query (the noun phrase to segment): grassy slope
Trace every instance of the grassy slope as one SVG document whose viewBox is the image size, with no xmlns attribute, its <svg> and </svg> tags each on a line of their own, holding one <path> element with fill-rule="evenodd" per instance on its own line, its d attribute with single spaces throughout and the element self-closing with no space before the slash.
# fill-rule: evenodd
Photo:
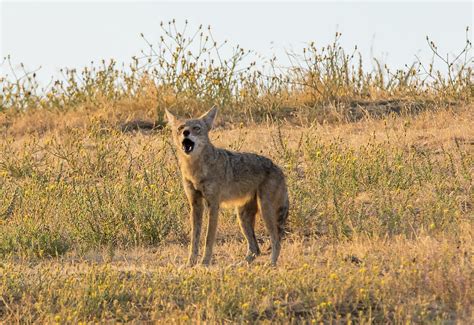
<svg viewBox="0 0 474 325">
<path fill-rule="evenodd" d="M 38 135 L 31 117 L 16 117 L 4 133 L 15 138 L 0 141 L 0 223 L 0 321 L 72 321 L 158 319 L 179 322 L 187 320 L 230 321 L 276 320 L 281 322 L 301 318 L 318 321 L 344 319 L 384 322 L 451 320 L 472 322 L 472 249 L 473 245 L 472 218 L 473 110 L 469 106 L 456 112 L 426 112 L 417 117 L 403 117 L 336 125 L 298 128 L 287 125 L 280 128 L 259 126 L 229 130 L 217 130 L 213 137 L 222 146 L 259 152 L 274 158 L 287 172 L 293 206 L 290 225 L 293 231 L 284 243 L 280 266 L 275 270 L 266 266 L 268 255 L 261 256 L 252 266 L 240 265 L 245 249 L 234 218 L 227 212 L 221 218 L 214 265 L 209 268 L 182 269 L 186 255 L 187 211 L 172 152 L 166 141 L 168 135 L 121 134 L 102 128 L 100 124 L 81 121 L 87 128 L 54 128 Z M 258 223 L 259 238 L 266 250 L 268 243 L 263 227 Z M 32 130 L 21 128 L 25 118 Z"/>
</svg>

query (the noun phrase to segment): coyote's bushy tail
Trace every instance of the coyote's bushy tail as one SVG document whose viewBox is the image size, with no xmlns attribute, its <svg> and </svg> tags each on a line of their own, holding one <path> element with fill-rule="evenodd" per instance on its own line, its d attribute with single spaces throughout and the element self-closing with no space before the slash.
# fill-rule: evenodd
<svg viewBox="0 0 474 325">
<path fill-rule="evenodd" d="M 284 237 L 287 232 L 287 221 L 289 213 L 289 201 L 287 196 L 284 203 L 278 210 L 278 217 L 277 221 L 278 227 L 278 231 L 280 239 L 284 238 Z"/>
</svg>

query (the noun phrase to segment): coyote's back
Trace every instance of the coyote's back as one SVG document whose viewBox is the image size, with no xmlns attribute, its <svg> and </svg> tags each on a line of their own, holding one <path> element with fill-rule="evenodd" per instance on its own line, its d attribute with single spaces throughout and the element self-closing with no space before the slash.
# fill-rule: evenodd
<svg viewBox="0 0 474 325">
<path fill-rule="evenodd" d="M 209 215 L 209 221 L 206 242 L 206 248 L 202 263 L 206 265 L 210 263 L 216 234 L 218 213 L 219 208 L 235 207 L 238 214 L 240 226 L 248 244 L 247 262 L 251 262 L 260 252 L 254 231 L 256 213 L 260 214 L 270 235 L 272 249 L 271 262 L 275 266 L 280 252 L 281 244 L 289 209 L 288 193 L 284 175 L 280 168 L 267 158 L 256 154 L 235 152 L 214 147 L 210 141 L 208 135 L 217 112 L 215 107 L 198 119 L 180 121 L 167 111 L 167 117 L 173 131 L 173 139 L 178 148 L 179 163 L 183 179 L 183 183 L 191 208 L 192 232 L 191 248 L 188 263 L 193 266 L 197 260 L 199 239 L 201 230 L 203 209 L 204 204 L 208 207 Z"/>
</svg>

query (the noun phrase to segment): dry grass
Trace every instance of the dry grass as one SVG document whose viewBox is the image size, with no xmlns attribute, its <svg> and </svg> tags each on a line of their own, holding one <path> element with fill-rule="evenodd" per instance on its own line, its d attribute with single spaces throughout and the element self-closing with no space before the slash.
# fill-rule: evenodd
<svg viewBox="0 0 474 325">
<path fill-rule="evenodd" d="M 83 126 L 78 128 L 58 127 L 38 133 L 16 133 L 15 129 L 27 121 L 34 125 L 37 120 L 28 115 L 15 117 L 4 131 L 7 136 L 0 143 L 0 252 L 3 259 L 0 265 L 0 320 L 4 322 L 73 322 L 159 320 L 165 322 L 252 322 L 258 320 L 284 323 L 293 321 L 324 322 L 344 321 L 386 323 L 451 321 L 465 323 L 472 322 L 472 252 L 473 244 L 472 221 L 473 131 L 471 125 L 473 110 L 469 106 L 451 111 L 425 112 L 415 116 L 394 116 L 349 123 L 297 127 L 290 124 L 228 128 L 218 128 L 213 134 L 214 141 L 221 146 L 264 153 L 278 162 L 287 174 L 292 204 L 290 219 L 291 232 L 284 243 L 281 262 L 276 270 L 265 266 L 269 257 L 265 254 L 250 266 L 242 264 L 245 246 L 232 212 L 226 212 L 221 216 L 214 264 L 209 268 L 183 269 L 187 248 L 187 209 L 167 131 L 124 133 L 106 127 L 97 120 L 78 119 Z M 269 241 L 260 220 L 257 225 L 258 239 L 266 250 Z M 59 122 L 67 118 L 58 113 Z"/>
<path fill-rule="evenodd" d="M 163 25 L 164 37 L 140 57 L 133 59 L 129 70 L 107 61 L 82 71 L 64 70 L 64 78 L 41 91 L 32 72 L 0 77 L 0 323 L 74 323 L 158 321 L 166 323 L 224 322 L 329 323 L 473 323 L 473 233 L 474 119 L 471 44 L 468 39 L 454 61 L 447 61 L 445 74 L 435 69 L 435 65 L 417 62 L 407 69 L 393 71 L 376 63 L 377 69 L 367 72 L 355 53 L 348 55 L 339 45 L 339 33 L 333 44 L 317 49 L 312 42 L 300 53 L 291 53 L 293 67 L 282 68 L 274 58 L 264 67 L 247 61 L 249 53 L 235 46 L 233 57 L 219 57 L 220 43 L 214 41 L 211 31 L 200 28 L 196 34 L 179 33 L 174 22 Z M 279 267 L 268 268 L 266 254 L 250 266 L 242 264 L 245 246 L 232 211 L 221 213 L 214 264 L 207 268 L 183 268 L 188 242 L 188 210 L 173 149 L 162 117 L 164 107 L 189 117 L 218 103 L 222 110 L 212 140 L 221 147 L 262 153 L 281 166 L 287 177 L 291 201 L 290 232 L 284 243 Z M 156 129 L 125 133 L 123 125 L 141 119 Z M 266 250 L 269 240 L 259 219 L 257 225 L 258 239 Z M 435 57 L 445 60 L 432 41 L 428 43 Z"/>
<path fill-rule="evenodd" d="M 27 260 L 5 260 L 0 265 L 2 280 L 0 284 L 2 301 L 0 305 L 4 322 L 38 322 L 139 321 L 159 320 L 168 323 L 194 322 L 200 320 L 210 322 L 240 322 L 267 321 L 284 323 L 293 321 L 324 322 L 396 323 L 417 322 L 452 322 L 468 323 L 472 321 L 472 231 L 468 224 L 457 242 L 449 237 L 421 236 L 414 241 L 401 237 L 384 238 L 356 238 L 348 242 L 332 243 L 322 239 L 314 240 L 288 239 L 285 244 L 279 267 L 274 269 L 263 264 L 267 256 L 263 256 L 250 266 L 240 263 L 244 254 L 244 243 L 234 240 L 217 245 L 215 264 L 208 268 L 183 269 L 186 251 L 183 247 L 174 245 L 162 247 L 155 250 L 145 249 L 118 251 L 112 256 L 108 253 L 80 256 L 69 254 L 61 258 L 32 262 Z"/>
<path fill-rule="evenodd" d="M 376 67 L 369 70 L 356 48 L 348 51 L 340 45 L 341 33 L 336 33 L 333 43 L 320 47 L 310 42 L 300 50 L 288 53 L 291 65 L 283 67 L 278 58 L 264 58 L 250 51 L 214 39 L 211 28 L 200 27 L 192 32 L 187 26 L 171 21 L 162 25 L 162 36 L 153 44 L 143 36 L 147 48 L 133 58 L 128 66 L 119 66 L 114 60 L 94 63 L 80 71 L 73 68 L 61 70 L 62 77 L 43 88 L 38 84 L 36 72 L 26 71 L 23 64 L 17 69 L 9 56 L 1 63 L 8 72 L 0 77 L 0 111 L 21 112 L 39 109 L 51 111 L 79 111 L 93 115 L 108 124 L 141 117 L 156 118 L 159 125 L 164 108 L 170 108 L 182 114 L 193 115 L 217 104 L 226 117 L 225 123 L 245 122 L 263 122 L 269 119 L 284 119 L 302 125 L 314 122 L 356 120 L 369 116 L 381 116 L 391 113 L 417 112 L 469 104 L 472 99 L 472 45 L 466 28 L 466 39 L 455 56 L 447 56 L 427 37 L 427 45 L 433 53 L 433 61 L 408 63 L 405 68 L 393 70 L 374 59 L 367 65 Z M 40 130 L 52 128 L 45 118 Z M 228 47 L 227 56 L 222 55 L 223 46 Z"/>
</svg>

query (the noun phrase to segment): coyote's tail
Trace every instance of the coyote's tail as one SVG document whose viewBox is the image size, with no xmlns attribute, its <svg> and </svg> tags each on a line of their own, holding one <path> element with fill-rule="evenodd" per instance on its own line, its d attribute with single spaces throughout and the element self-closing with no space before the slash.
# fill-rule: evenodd
<svg viewBox="0 0 474 325">
<path fill-rule="evenodd" d="M 289 202 L 288 197 L 286 197 L 285 202 L 278 210 L 278 221 L 277 219 L 278 225 L 278 229 L 280 240 L 284 237 L 287 232 L 287 221 L 289 213 Z"/>
</svg>

